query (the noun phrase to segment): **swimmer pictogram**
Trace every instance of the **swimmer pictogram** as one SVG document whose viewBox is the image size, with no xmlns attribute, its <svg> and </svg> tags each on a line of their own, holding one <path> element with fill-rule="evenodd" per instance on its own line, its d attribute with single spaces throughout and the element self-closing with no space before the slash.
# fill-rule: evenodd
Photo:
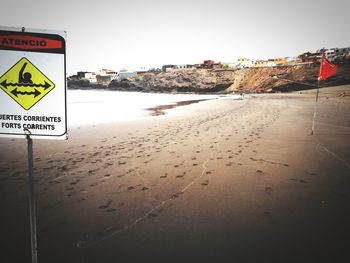
<svg viewBox="0 0 350 263">
<path fill-rule="evenodd" d="M 14 100 L 22 107 L 26 110 L 28 110 L 37 103 L 52 90 L 55 88 L 55 84 L 46 76 L 32 63 L 26 58 L 22 58 L 3 75 L 0 78 L 0 88 L 8 95 Z"/>
</svg>

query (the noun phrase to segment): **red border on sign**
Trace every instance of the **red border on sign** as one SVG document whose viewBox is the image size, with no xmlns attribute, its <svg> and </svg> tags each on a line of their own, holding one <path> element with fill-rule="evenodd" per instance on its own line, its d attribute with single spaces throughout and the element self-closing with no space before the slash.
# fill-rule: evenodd
<svg viewBox="0 0 350 263">
<path fill-rule="evenodd" d="M 31 49 L 35 50 L 36 49 L 58 49 L 62 48 L 62 41 L 45 38 L 31 36 L 21 35 L 0 35 L 0 46 L 8 47 L 12 47 L 18 49 L 27 49 L 25 50 Z"/>
</svg>

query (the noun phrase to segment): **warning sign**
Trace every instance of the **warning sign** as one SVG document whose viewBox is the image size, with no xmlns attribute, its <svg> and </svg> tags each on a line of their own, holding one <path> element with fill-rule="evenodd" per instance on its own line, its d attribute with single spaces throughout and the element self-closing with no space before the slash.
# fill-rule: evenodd
<svg viewBox="0 0 350 263">
<path fill-rule="evenodd" d="M 28 110 L 33 106 L 46 95 L 55 87 L 54 83 L 50 80 L 37 68 L 26 58 L 23 58 L 18 62 L 2 76 L 0 78 L 0 87 L 13 99 L 22 107 L 26 110 Z"/>
<path fill-rule="evenodd" d="M 52 31 L 32 29 L 0 27 L 0 133 L 0 137 L 20 137 L 24 138 L 29 132 L 32 138 L 59 139 L 67 139 L 66 88 L 66 79 L 65 32 L 59 31 Z"/>
</svg>

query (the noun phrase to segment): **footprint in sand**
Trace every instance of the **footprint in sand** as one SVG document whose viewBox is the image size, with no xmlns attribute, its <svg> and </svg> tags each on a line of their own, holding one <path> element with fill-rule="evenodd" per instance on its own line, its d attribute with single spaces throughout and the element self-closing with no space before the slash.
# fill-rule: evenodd
<svg viewBox="0 0 350 263">
<path fill-rule="evenodd" d="M 105 209 L 109 207 L 111 205 L 112 201 L 113 200 L 108 200 L 106 204 L 104 205 L 99 206 L 99 209 Z"/>
<path fill-rule="evenodd" d="M 301 183 L 307 183 L 307 181 L 306 180 L 302 180 L 293 178 L 290 178 L 289 180 Z"/>
<path fill-rule="evenodd" d="M 179 192 L 174 194 L 170 197 L 173 199 L 173 198 L 177 198 L 185 192 Z"/>
<path fill-rule="evenodd" d="M 151 213 L 147 215 L 151 218 L 157 217 L 159 215 L 155 213 Z"/>
<path fill-rule="evenodd" d="M 272 187 L 265 187 L 265 195 L 272 195 Z"/>
<path fill-rule="evenodd" d="M 259 170 L 256 170 L 256 174 L 259 175 L 264 175 L 265 173 L 261 170 L 257 169 Z"/>
<path fill-rule="evenodd" d="M 209 184 L 209 180 L 207 180 L 201 183 L 202 186 L 207 186 Z"/>
<path fill-rule="evenodd" d="M 312 172 L 304 171 L 306 174 L 311 175 L 317 175 L 317 173 Z"/>
<path fill-rule="evenodd" d="M 89 170 L 88 173 L 89 174 L 93 174 L 100 169 L 91 169 L 93 170 Z"/>
<path fill-rule="evenodd" d="M 80 180 L 81 179 L 77 179 L 77 180 L 70 183 L 70 185 L 73 185 L 77 184 Z"/>
</svg>

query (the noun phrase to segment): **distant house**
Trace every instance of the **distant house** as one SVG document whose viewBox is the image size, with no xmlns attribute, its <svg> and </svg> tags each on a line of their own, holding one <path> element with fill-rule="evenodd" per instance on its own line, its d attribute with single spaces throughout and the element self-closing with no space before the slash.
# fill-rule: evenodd
<svg viewBox="0 0 350 263">
<path fill-rule="evenodd" d="M 179 69 L 192 69 L 196 68 L 196 65 L 194 64 L 182 64 L 176 65 L 170 64 L 168 65 L 164 65 L 162 66 L 162 70 L 163 72 L 167 72 Z"/>
<path fill-rule="evenodd" d="M 344 62 L 349 60 L 350 56 L 350 48 L 338 48 L 334 49 L 334 61 L 340 62 Z"/>
<path fill-rule="evenodd" d="M 159 68 L 150 68 L 148 71 L 148 72 L 157 73 L 161 72 L 163 70 Z"/>
<path fill-rule="evenodd" d="M 184 64 L 180 64 L 179 66 L 178 64 L 176 68 L 179 69 L 185 69 L 186 67 L 186 65 Z"/>
<path fill-rule="evenodd" d="M 85 74 L 89 72 L 84 71 L 80 71 L 78 72 L 77 73 L 77 77 L 81 79 L 84 78 L 85 78 Z"/>
<path fill-rule="evenodd" d="M 338 48 L 322 49 L 320 52 L 320 54 L 324 53 L 326 57 L 330 62 L 334 62 L 341 63 L 348 61 L 350 56 L 350 49 L 349 47 L 347 48 Z"/>
<path fill-rule="evenodd" d="M 101 69 L 99 72 L 99 74 L 96 74 L 97 81 L 98 83 L 107 85 L 113 80 L 118 78 L 118 73 L 112 70 L 108 69 Z"/>
<path fill-rule="evenodd" d="M 216 62 L 218 63 L 214 63 L 212 68 L 215 69 L 221 69 L 225 66 L 220 62 Z"/>
<path fill-rule="evenodd" d="M 204 60 L 203 64 L 202 65 L 203 69 L 204 68 L 212 69 L 214 66 L 215 62 L 212 60 Z"/>
<path fill-rule="evenodd" d="M 299 59 L 300 57 L 301 61 L 305 63 L 305 62 L 316 63 L 320 61 L 321 59 L 321 52 L 319 51 L 315 53 L 307 52 L 300 55 L 299 54 Z"/>
<path fill-rule="evenodd" d="M 85 79 L 89 81 L 91 83 L 96 83 L 97 81 L 96 74 L 93 72 L 79 71 L 81 72 L 77 72 L 77 77 L 80 79 Z"/>
<path fill-rule="evenodd" d="M 267 67 L 272 67 L 276 66 L 276 64 L 274 60 L 275 59 L 268 59 L 267 63 Z"/>
<path fill-rule="evenodd" d="M 238 58 L 237 61 L 237 67 L 240 68 L 248 68 L 253 66 L 254 64 L 255 63 L 251 60 L 247 58 Z"/>
<path fill-rule="evenodd" d="M 298 63 L 302 62 L 300 58 L 298 57 L 287 57 L 286 60 L 287 64 L 289 64 L 289 65 Z"/>
<path fill-rule="evenodd" d="M 254 64 L 255 67 L 267 67 L 267 61 L 265 60 L 256 60 Z"/>
<path fill-rule="evenodd" d="M 179 64 L 181 65 L 177 65 L 177 69 L 191 69 L 195 68 L 195 65 L 191 64 Z"/>
<path fill-rule="evenodd" d="M 333 62 L 335 58 L 336 54 L 336 50 L 333 48 L 331 49 L 329 49 L 324 52 L 327 59 L 331 62 Z"/>
<path fill-rule="evenodd" d="M 225 62 L 227 63 L 223 63 L 222 66 L 223 68 L 228 69 L 232 69 L 236 68 L 236 63 L 230 62 Z"/>
<path fill-rule="evenodd" d="M 116 79 L 118 76 L 118 72 L 108 69 L 102 69 L 99 71 L 99 75 L 102 76 L 109 76 L 111 80 Z"/>
<path fill-rule="evenodd" d="M 167 65 L 163 65 L 162 67 L 162 71 L 165 72 L 172 71 L 176 69 L 177 69 L 177 65 L 174 65 L 171 64 Z"/>
<path fill-rule="evenodd" d="M 275 60 L 274 58 L 275 65 L 278 66 L 286 65 L 287 64 L 287 60 L 284 58 L 276 58 Z"/>
</svg>

